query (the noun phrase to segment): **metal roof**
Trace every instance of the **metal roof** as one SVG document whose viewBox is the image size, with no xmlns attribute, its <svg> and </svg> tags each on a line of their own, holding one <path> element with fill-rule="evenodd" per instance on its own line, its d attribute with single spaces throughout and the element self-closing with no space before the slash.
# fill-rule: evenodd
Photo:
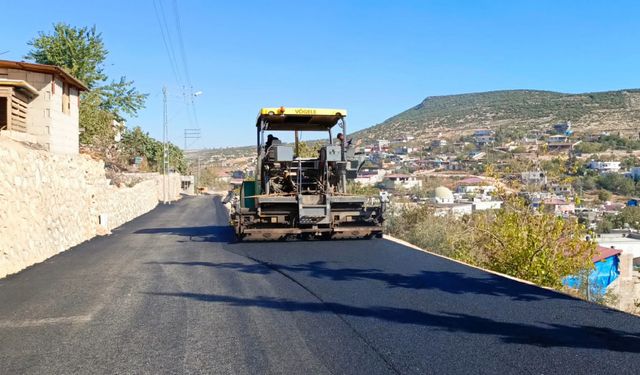
<svg viewBox="0 0 640 375">
<path fill-rule="evenodd" d="M 57 66 L 24 62 L 11 61 L 5 60 L 0 60 L 0 68 L 17 69 L 34 72 L 51 74 L 59 76 L 67 83 L 72 85 L 83 91 L 87 91 L 89 90 L 87 86 L 79 80 L 68 73 L 61 68 Z"/>
<path fill-rule="evenodd" d="M 592 258 L 592 260 L 594 263 L 605 259 L 612 256 L 616 256 L 621 254 L 622 250 L 618 249 L 610 248 L 598 245 L 596 249 L 595 253 Z"/>
<path fill-rule="evenodd" d="M 283 131 L 291 131 L 295 130 L 306 131 L 325 131 L 331 128 L 337 124 L 339 120 L 347 116 L 347 111 L 344 109 L 304 108 L 290 108 L 280 107 L 278 108 L 262 108 L 257 119 L 256 126 L 260 126 L 263 120 L 268 126 L 264 130 Z"/>
</svg>

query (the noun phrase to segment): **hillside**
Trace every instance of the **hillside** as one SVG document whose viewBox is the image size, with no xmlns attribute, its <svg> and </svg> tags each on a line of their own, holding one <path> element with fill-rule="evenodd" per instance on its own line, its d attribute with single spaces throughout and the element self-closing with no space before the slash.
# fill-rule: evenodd
<svg viewBox="0 0 640 375">
<path fill-rule="evenodd" d="M 439 137 L 451 137 L 479 128 L 517 128 L 528 129 L 545 128 L 560 121 L 570 120 L 576 131 L 621 131 L 630 132 L 640 130 L 640 89 L 577 94 L 530 90 L 513 90 L 429 97 L 416 106 L 388 119 L 377 125 L 357 132 L 354 136 L 367 140 L 396 138 L 406 134 L 415 136 L 417 140 Z"/>
</svg>

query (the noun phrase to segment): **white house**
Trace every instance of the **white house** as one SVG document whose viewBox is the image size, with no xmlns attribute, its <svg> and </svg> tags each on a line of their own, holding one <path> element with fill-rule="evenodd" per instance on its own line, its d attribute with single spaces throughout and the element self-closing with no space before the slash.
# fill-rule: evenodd
<svg viewBox="0 0 640 375">
<path fill-rule="evenodd" d="M 418 179 L 414 176 L 406 174 L 391 174 L 384 177 L 384 184 L 385 188 L 390 189 L 411 189 L 417 187 L 419 188 L 422 187 L 422 180 Z"/>
<path fill-rule="evenodd" d="M 503 201 L 495 200 L 475 200 L 472 202 L 473 206 L 473 210 L 476 211 L 487 210 L 500 209 L 502 206 Z"/>
<path fill-rule="evenodd" d="M 524 184 L 541 185 L 547 185 L 547 177 L 545 173 L 541 171 L 526 171 L 521 173 L 521 180 Z"/>
<path fill-rule="evenodd" d="M 619 161 L 593 161 L 593 160 L 588 163 L 588 168 L 604 173 L 613 172 L 617 172 L 621 169 Z"/>
<path fill-rule="evenodd" d="M 472 214 L 473 210 L 473 205 L 470 203 L 456 203 L 452 204 L 436 204 L 435 207 L 434 216 L 438 217 L 442 217 L 448 215 L 452 215 L 458 218 L 463 216 Z"/>
<path fill-rule="evenodd" d="M 379 150 L 383 149 L 384 148 L 389 147 L 390 143 L 388 140 L 384 140 L 380 139 L 382 140 L 377 140 L 377 146 Z"/>
</svg>

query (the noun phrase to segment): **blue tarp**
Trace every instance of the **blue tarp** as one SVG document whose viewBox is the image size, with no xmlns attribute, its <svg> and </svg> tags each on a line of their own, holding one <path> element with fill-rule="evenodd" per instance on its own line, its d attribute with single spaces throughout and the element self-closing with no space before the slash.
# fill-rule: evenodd
<svg viewBox="0 0 640 375">
<path fill-rule="evenodd" d="M 620 258 L 616 255 L 607 258 L 594 264 L 595 268 L 588 276 L 588 283 L 591 295 L 598 296 L 602 296 L 606 293 L 606 289 L 612 282 L 618 278 L 619 274 L 618 264 Z M 563 279 L 563 284 L 569 287 L 577 289 L 579 288 L 583 280 L 580 276 L 568 276 Z"/>
</svg>

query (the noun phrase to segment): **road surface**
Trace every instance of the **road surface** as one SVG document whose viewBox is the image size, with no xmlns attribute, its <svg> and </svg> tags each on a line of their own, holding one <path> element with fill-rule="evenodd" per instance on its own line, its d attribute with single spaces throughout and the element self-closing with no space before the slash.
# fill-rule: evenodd
<svg viewBox="0 0 640 375">
<path fill-rule="evenodd" d="M 640 318 L 503 278 L 432 256 L 383 239 L 354 241 L 263 243 L 235 243 L 218 199 L 204 196 L 162 206 L 114 231 L 113 235 L 96 238 L 0 282 L 0 374 L 146 373 L 305 374 L 495 374 L 640 373 Z"/>
</svg>

